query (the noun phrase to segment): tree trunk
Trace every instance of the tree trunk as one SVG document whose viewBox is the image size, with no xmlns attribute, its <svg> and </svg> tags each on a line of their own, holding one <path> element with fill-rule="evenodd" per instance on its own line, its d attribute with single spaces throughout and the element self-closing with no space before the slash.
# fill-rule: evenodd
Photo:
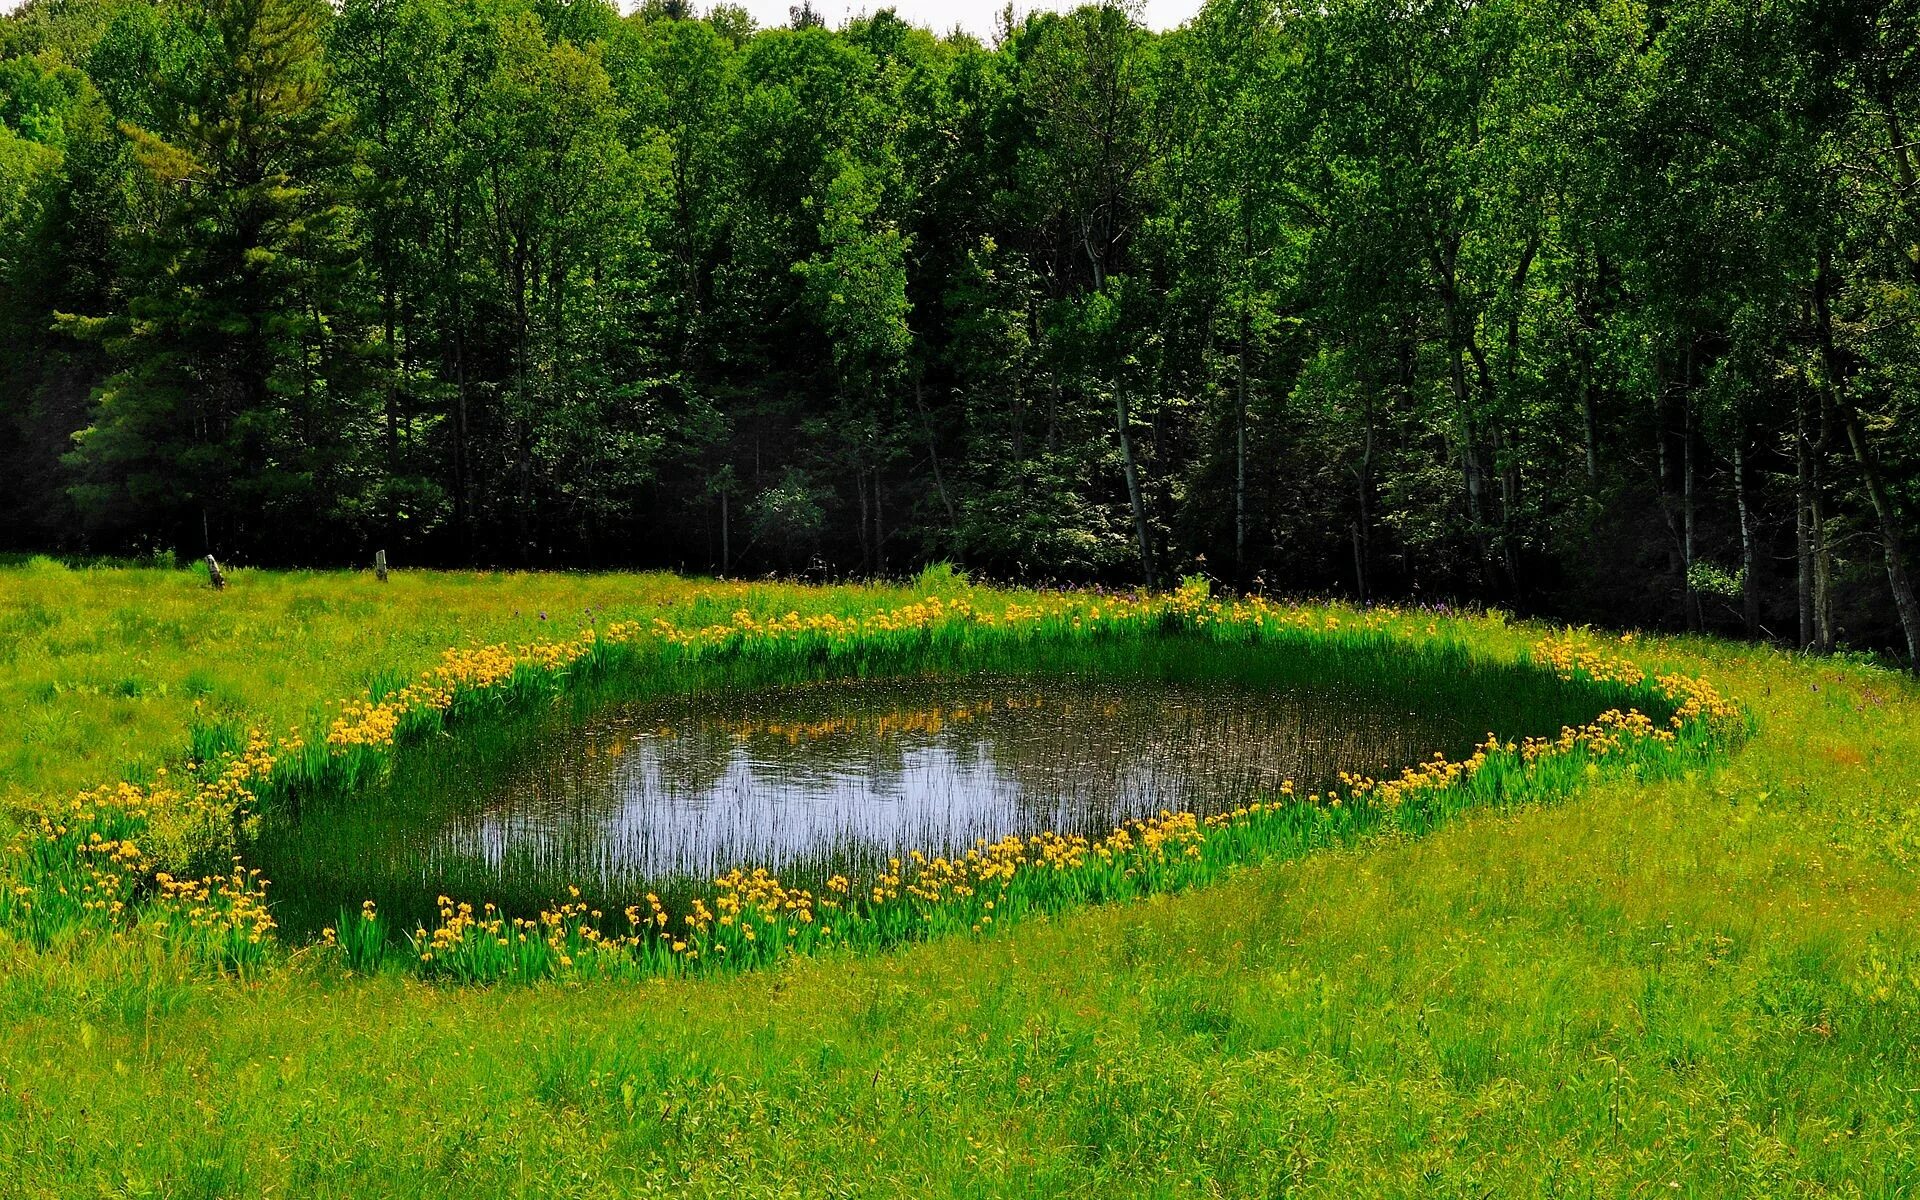
<svg viewBox="0 0 1920 1200">
<path fill-rule="evenodd" d="M 1832 406 L 1827 395 L 1822 392 L 1818 439 L 1812 444 L 1810 501 L 1809 515 L 1811 530 L 1814 640 L 1814 649 L 1821 654 L 1831 653 L 1835 644 L 1832 595 L 1832 552 L 1827 535 L 1826 484 L 1826 465 L 1833 449 Z"/>
<path fill-rule="evenodd" d="M 1656 350 L 1653 404 L 1657 470 L 1657 491 L 1661 512 L 1669 533 L 1669 560 L 1676 577 L 1683 613 L 1689 629 L 1696 629 L 1690 569 L 1690 550 L 1680 518 L 1676 517 L 1673 504 L 1672 457 L 1669 446 L 1670 432 L 1667 421 L 1665 358 Z"/>
<path fill-rule="evenodd" d="M 387 358 L 385 383 L 384 424 L 387 480 L 391 484 L 398 476 L 399 440 L 399 423 L 397 389 L 399 369 L 396 351 L 396 299 L 390 263 L 385 269 L 388 276 L 383 287 L 382 305 L 383 313 L 383 350 Z M 393 489 L 389 497 L 388 525 L 390 537 L 398 537 L 400 531 L 397 505 L 398 489 Z"/>
<path fill-rule="evenodd" d="M 1692 632 L 1702 632 L 1705 622 L 1699 593 L 1694 584 L 1694 568 L 1696 560 L 1696 523 L 1697 511 L 1696 492 L 1695 409 L 1690 377 L 1683 394 L 1682 418 L 1683 460 L 1683 496 L 1682 500 L 1683 538 L 1682 554 L 1686 579 L 1687 621 Z"/>
<path fill-rule="evenodd" d="M 1578 278 L 1575 285 L 1574 300 L 1577 330 L 1575 355 L 1582 416 L 1585 467 L 1590 491 L 1597 485 L 1597 426 L 1594 395 L 1592 339 L 1597 326 L 1584 278 Z"/>
<path fill-rule="evenodd" d="M 868 500 L 865 471 L 856 464 L 855 475 L 860 511 L 858 534 L 861 551 L 861 569 L 863 573 L 870 572 L 869 533 L 870 532 Z"/>
<path fill-rule="evenodd" d="M 1753 519 L 1746 447 L 1747 429 L 1744 416 L 1738 423 L 1733 441 L 1735 488 L 1741 546 L 1741 587 L 1743 627 L 1747 638 L 1756 640 L 1760 635 L 1760 592 L 1758 574 L 1758 551 Z"/>
<path fill-rule="evenodd" d="M 1241 299 L 1237 360 L 1237 384 L 1235 445 L 1235 582 L 1237 587 L 1244 587 L 1247 579 L 1246 560 L 1247 508 L 1246 501 L 1247 429 L 1248 401 L 1248 361 L 1250 334 L 1250 315 L 1244 294 Z"/>
<path fill-rule="evenodd" d="M 1906 640 L 1910 666 L 1920 671 L 1920 603 L 1907 570 L 1899 517 L 1884 487 L 1877 459 L 1863 423 L 1848 394 L 1849 369 L 1834 336 L 1830 300 L 1833 279 L 1830 253 L 1822 248 L 1814 291 L 1815 316 L 1826 378 L 1829 409 L 1842 424 L 1879 525 L 1889 583 Z"/>
<path fill-rule="evenodd" d="M 1795 514 L 1798 644 L 1802 652 L 1811 649 L 1815 640 L 1814 611 L 1812 514 L 1813 510 L 1813 479 L 1812 456 L 1806 411 L 1806 391 L 1802 388 L 1795 393 Z"/>
<path fill-rule="evenodd" d="M 1909 668 L 1920 672 L 1920 604 L 1907 568 L 1899 519 L 1882 481 L 1876 455 L 1857 412 L 1843 400 L 1840 407 L 1848 438 L 1879 524 L 1888 579 L 1907 644 Z"/>
<path fill-rule="evenodd" d="M 938 496 L 947 515 L 949 523 L 949 539 L 958 537 L 958 526 L 957 513 L 945 486 L 935 434 L 929 412 L 924 403 L 922 381 L 916 377 L 914 384 L 915 403 L 921 417 L 928 444 L 931 464 Z"/>
<path fill-rule="evenodd" d="M 1359 602 L 1364 605 L 1370 602 L 1370 550 L 1372 519 L 1373 466 L 1375 429 L 1373 389 L 1369 386 L 1363 388 L 1363 444 L 1360 464 L 1357 472 L 1358 514 L 1352 526 Z"/>
<path fill-rule="evenodd" d="M 1477 450 L 1477 435 L 1466 378 L 1464 349 L 1456 345 L 1453 351 L 1451 363 L 1451 379 L 1461 422 L 1460 462 L 1468 504 L 1468 514 L 1471 531 L 1483 568 L 1490 557 L 1490 550 L 1487 542 L 1481 474 Z"/>
<path fill-rule="evenodd" d="M 1821 456 L 1816 456 L 1812 512 L 1814 584 L 1815 649 L 1820 654 L 1832 654 L 1836 643 L 1833 616 L 1832 571 L 1831 545 L 1826 534 L 1826 513 L 1822 481 Z"/>
<path fill-rule="evenodd" d="M 1149 528 L 1129 427 L 1130 420 L 1124 387 L 1116 387 L 1114 392 L 1117 428 L 1123 459 L 1124 472 L 1137 534 L 1142 567 L 1145 583 L 1150 591 L 1156 584 Z"/>
</svg>

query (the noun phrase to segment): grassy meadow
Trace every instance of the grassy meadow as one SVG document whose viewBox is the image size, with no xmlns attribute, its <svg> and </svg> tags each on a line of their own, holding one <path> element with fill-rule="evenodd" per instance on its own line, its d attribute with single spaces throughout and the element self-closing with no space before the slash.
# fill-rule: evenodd
<svg viewBox="0 0 1920 1200">
<path fill-rule="evenodd" d="M 464 985 L 393 968 L 349 973 L 327 947 L 285 946 L 250 970 L 218 970 L 158 937 L 20 937 L 0 922 L 0 1172 L 7 1196 L 1260 1195 L 1906 1195 L 1916 1188 L 1920 951 L 1914 870 L 1920 855 L 1920 687 L 1876 667 L 1698 639 L 1589 639 L 1650 672 L 1699 675 L 1746 708 L 1752 732 L 1715 761 L 1587 771 L 1565 801 L 1457 805 L 1429 828 L 1389 820 L 1247 868 L 1223 858 L 1189 886 L 1112 903 L 1045 904 L 993 930 L 789 956 L 763 970 Z M 0 797 L 18 823 L 86 788 L 179 766 L 191 728 L 229 720 L 280 732 L 323 727 L 338 700 L 391 695 L 455 646 L 552 638 L 658 618 L 687 629 L 784 617 L 881 618 L 936 592 L 993 616 L 1045 601 L 934 577 L 911 587 L 826 588 L 689 582 L 663 576 L 398 574 L 383 588 L 364 574 L 239 572 L 218 596 L 193 572 L 68 568 L 41 561 L 0 571 Z M 1514 664 L 1556 631 L 1490 617 L 1310 612 Z"/>
</svg>

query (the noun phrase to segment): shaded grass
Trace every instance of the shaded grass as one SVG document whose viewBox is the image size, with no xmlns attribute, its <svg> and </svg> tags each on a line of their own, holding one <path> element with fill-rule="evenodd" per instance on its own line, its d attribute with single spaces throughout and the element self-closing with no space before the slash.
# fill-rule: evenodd
<svg viewBox="0 0 1920 1200">
<path fill-rule="evenodd" d="M 1674 639 L 1638 648 L 1647 664 L 1700 671 L 1756 709 L 1759 732 L 1717 773 L 1645 784 L 1605 779 L 1569 805 L 1469 816 L 1429 835 L 1268 865 L 1209 888 L 864 958 L 825 958 L 718 980 L 477 990 L 288 970 L 245 984 L 202 980 L 136 944 L 77 945 L 42 956 L 0 945 L 0 1174 L 14 1194 L 589 1196 L 666 1195 L 1903 1195 L 1914 1190 L 1920 1073 L 1910 1032 L 1920 1020 L 1914 829 L 1920 817 L 1920 689 L 1884 672 L 1704 641 Z M 1450 627 L 1484 653 L 1510 658 L 1540 631 L 1465 620 Z"/>
</svg>

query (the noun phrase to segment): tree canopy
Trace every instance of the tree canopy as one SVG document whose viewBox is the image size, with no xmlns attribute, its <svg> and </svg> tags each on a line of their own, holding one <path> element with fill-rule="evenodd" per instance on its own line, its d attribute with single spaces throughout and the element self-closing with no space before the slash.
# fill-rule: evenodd
<svg viewBox="0 0 1920 1200">
<path fill-rule="evenodd" d="M 1495 604 L 1571 617 L 1739 630 L 1805 646 L 1920 649 L 1909 545 L 1920 498 L 1920 2 L 1517 0 L 1213 0 L 1184 28 L 1154 34 L 1114 5 L 1005 18 L 992 44 L 910 27 L 886 9 L 833 31 L 805 4 L 786 28 L 757 29 L 740 9 L 651 2 L 628 16 L 600 0 L 30 0 L 0 24 L 0 518 L 14 546 L 114 553 L 172 550 L 287 563 L 357 562 L 379 546 L 403 562 L 678 566 L 709 571 L 879 573 L 946 558 L 994 576 L 1155 584 L 1198 570 L 1234 586 Z"/>
</svg>

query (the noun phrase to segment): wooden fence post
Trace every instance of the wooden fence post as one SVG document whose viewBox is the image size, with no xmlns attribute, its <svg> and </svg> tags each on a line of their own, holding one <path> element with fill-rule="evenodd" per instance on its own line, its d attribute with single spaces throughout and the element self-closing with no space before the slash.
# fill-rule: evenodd
<svg viewBox="0 0 1920 1200">
<path fill-rule="evenodd" d="M 383 548 L 376 551 L 374 558 L 374 564 L 377 580 L 382 583 L 386 583 L 388 579 L 388 569 L 386 552 Z"/>
</svg>

